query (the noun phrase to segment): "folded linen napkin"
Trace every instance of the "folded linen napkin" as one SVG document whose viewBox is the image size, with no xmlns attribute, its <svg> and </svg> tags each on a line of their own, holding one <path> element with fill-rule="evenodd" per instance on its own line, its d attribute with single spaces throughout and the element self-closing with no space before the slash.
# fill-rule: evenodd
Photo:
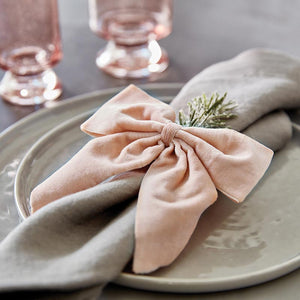
<svg viewBox="0 0 300 300">
<path fill-rule="evenodd" d="M 149 166 L 141 185 L 138 198 L 135 231 L 135 247 L 133 269 L 135 273 L 147 273 L 171 263 L 184 248 L 193 232 L 202 212 L 217 199 L 217 189 L 236 202 L 242 202 L 267 169 L 273 155 L 271 150 L 252 139 L 233 130 L 189 127 L 182 127 L 175 123 L 175 112 L 170 106 L 150 96 L 132 84 L 106 103 L 89 119 L 80 127 L 83 131 L 95 137 L 68 162 L 46 180 L 34 189 L 31 195 L 31 206 L 33 211 L 64 196 L 92 187 L 115 175 Z"/>
<path fill-rule="evenodd" d="M 84 258 L 87 256 L 73 256 L 75 249 L 94 247 L 93 243 L 87 241 L 93 241 L 101 243 L 101 239 L 97 240 L 98 235 L 97 230 L 101 233 L 100 229 L 89 222 L 88 218 L 81 218 L 79 213 L 68 208 L 74 207 L 78 197 L 86 194 L 85 206 L 79 210 L 85 216 L 84 210 L 93 210 L 93 206 L 89 204 L 89 198 L 88 193 L 95 191 L 96 187 L 67 196 L 44 207 L 30 217 L 6 238 L 0 245 L 0 290 L 4 291 L 15 290 L 40 290 L 44 289 L 53 290 L 73 290 L 91 287 L 95 285 L 100 285 L 113 279 L 125 264 L 125 258 L 122 262 L 113 260 L 115 265 L 119 264 L 112 273 L 107 274 L 103 268 L 97 268 L 98 274 L 93 268 L 91 273 L 80 271 L 90 269 L 97 261 L 101 266 L 101 261 L 108 258 L 96 256 L 89 256 L 89 260 Z M 273 91 L 272 86 L 279 94 L 276 98 L 279 104 L 281 88 L 283 92 L 281 100 L 283 104 L 277 106 L 284 108 L 286 99 L 291 99 L 287 107 L 299 107 L 300 91 L 297 98 L 296 93 L 286 95 L 289 86 L 299 85 L 299 74 L 300 68 L 299 61 L 283 54 L 265 50 L 245 52 L 242 62 L 248 60 L 248 54 L 252 56 L 251 63 L 246 64 L 250 70 L 257 70 L 257 77 L 253 76 L 251 80 L 261 81 L 259 74 L 266 69 L 265 76 L 269 71 L 270 77 L 267 81 L 268 91 Z M 292 78 L 285 79 L 288 73 L 276 68 L 276 64 L 263 64 L 264 58 L 273 57 L 275 55 L 283 66 L 284 62 L 291 67 L 296 75 Z M 75 219 L 77 224 L 81 224 L 81 231 L 93 232 L 88 240 L 77 239 L 73 231 L 69 223 Z M 122 247 L 124 241 L 120 239 L 114 243 L 114 249 L 120 254 L 126 251 L 132 254 L 133 248 L 132 244 Z M 268 117 L 267 123 L 262 120 L 263 126 L 252 125 L 256 134 L 255 127 L 263 128 L 266 133 L 278 124 L 272 122 L 273 117 Z M 228 66 L 228 74 L 233 73 L 237 69 L 235 60 L 222 63 Z M 247 81 L 247 70 L 244 66 L 244 75 L 239 77 L 240 81 L 234 78 L 235 82 L 239 84 L 243 96 L 243 86 L 240 82 Z M 267 93 L 263 86 L 259 90 L 257 86 L 255 101 L 259 102 L 259 91 L 263 99 L 267 98 Z M 284 124 L 287 128 L 291 128 L 286 116 L 278 114 L 275 118 L 281 121 L 280 127 Z M 133 240 L 132 227 L 126 226 L 120 231 L 124 234 L 129 233 L 126 238 Z M 63 240 L 70 248 L 61 247 L 57 235 L 64 227 Z M 274 130 L 274 134 L 278 137 L 283 137 L 290 134 L 289 130 L 284 131 Z M 67 262 L 76 265 L 77 269 L 59 268 L 60 265 L 64 266 Z M 105 201 L 107 194 L 100 190 L 98 197 L 99 202 Z M 183 97 L 182 91 L 174 102 L 177 108 L 184 108 L 178 105 L 178 97 Z M 48 232 L 38 230 L 43 224 L 47 224 Z M 58 211 L 65 206 L 64 214 L 53 214 L 54 211 Z M 34 275 L 38 269 L 46 269 L 44 273 L 37 273 L 41 276 Z M 274 109 L 273 105 L 268 109 L 264 109 L 264 114 Z M 211 85 L 212 91 L 219 91 L 220 85 L 215 88 Z M 53 283 L 56 277 L 60 278 L 59 282 Z M 109 239 L 113 240 L 113 234 L 108 234 Z M 230 65 L 233 61 L 235 66 L 230 70 Z M 132 225 L 134 221 L 127 218 L 128 222 Z M 269 124 L 272 128 L 267 128 L 264 123 Z M 36 278 L 27 277 L 30 273 Z M 263 116 L 259 111 L 257 118 Z M 51 264 L 46 265 L 50 257 Z M 217 72 L 217 67 L 213 65 L 215 72 Z M 109 183 L 98 185 L 104 187 Z M 278 89 L 278 82 L 282 83 Z M 239 101 L 237 95 L 234 100 Z M 268 107 L 269 102 L 263 104 Z M 115 186 L 117 194 L 119 188 Z M 206 89 L 199 92 L 208 92 Z M 229 87 L 226 91 L 230 94 Z M 269 138 L 268 133 L 264 137 Z M 137 188 L 139 183 L 135 182 Z M 125 177 L 125 181 L 130 179 Z M 229 86 L 234 87 L 233 83 Z M 274 77 L 272 72 L 276 73 Z M 255 60 L 252 55 L 256 56 Z M 255 118 L 250 121 L 254 122 Z M 116 195 L 117 198 L 122 196 Z"/>
</svg>

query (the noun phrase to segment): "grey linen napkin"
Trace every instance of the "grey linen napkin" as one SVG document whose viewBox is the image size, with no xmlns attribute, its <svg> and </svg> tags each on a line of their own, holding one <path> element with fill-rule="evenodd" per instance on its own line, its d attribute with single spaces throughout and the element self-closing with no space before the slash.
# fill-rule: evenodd
<svg viewBox="0 0 300 300">
<path fill-rule="evenodd" d="M 96 299 L 104 285 L 116 277 L 130 259 L 133 251 L 134 243 L 134 226 L 135 202 L 143 173 L 133 172 L 128 176 L 121 176 L 113 181 L 103 183 L 84 191 L 65 197 L 46 206 L 27 219 L 19 226 L 0 244 L 0 292 L 0 298 L 15 296 L 22 292 L 22 299 L 25 291 L 28 299 L 68 299 Z"/>
<path fill-rule="evenodd" d="M 227 91 L 228 99 L 232 99 L 238 104 L 237 109 L 238 118 L 229 123 L 231 127 L 252 137 L 275 151 L 283 147 L 290 138 L 292 134 L 292 128 L 290 120 L 287 114 L 280 109 L 300 108 L 300 60 L 296 58 L 275 50 L 263 49 L 252 49 L 242 53 L 234 58 L 211 66 L 201 72 L 191 79 L 182 89 L 175 99 L 172 101 L 171 106 L 177 111 L 183 108 L 186 110 L 186 103 L 196 96 L 200 96 L 203 93 L 209 95 L 213 92 L 218 92 L 221 96 Z"/>
<path fill-rule="evenodd" d="M 3 299 L 22 295 L 22 299 L 96 299 L 105 284 L 117 277 L 132 256 L 134 245 L 134 229 L 135 199 L 144 173 L 134 172 L 127 176 L 121 175 L 110 182 L 106 182 L 87 190 L 65 197 L 46 206 L 27 219 L 8 235 L 0 245 L 0 297 Z M 239 118 L 231 124 L 234 129 L 242 130 L 277 151 L 291 137 L 291 123 L 284 111 L 272 112 L 277 109 L 300 107 L 300 62 L 295 58 L 272 50 L 250 50 L 231 60 L 214 65 L 203 71 L 187 83 L 171 104 L 175 110 L 184 108 L 188 100 L 203 93 L 220 92 L 228 92 L 228 98 L 235 99 L 239 104 L 238 110 Z"/>
</svg>

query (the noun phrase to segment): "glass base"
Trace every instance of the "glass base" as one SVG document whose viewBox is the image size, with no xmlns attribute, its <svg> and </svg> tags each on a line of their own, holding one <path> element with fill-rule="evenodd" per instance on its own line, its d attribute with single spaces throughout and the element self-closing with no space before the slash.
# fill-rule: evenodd
<svg viewBox="0 0 300 300">
<path fill-rule="evenodd" d="M 0 94 L 5 101 L 15 104 L 25 106 L 36 105 L 44 103 L 45 101 L 49 101 L 57 99 L 61 95 L 62 91 L 62 87 L 60 81 L 52 69 L 49 69 L 41 73 L 33 75 L 18 76 L 9 71 L 6 72 L 0 84 Z"/>
<path fill-rule="evenodd" d="M 118 45 L 113 41 L 109 41 L 106 47 L 98 52 L 96 60 L 96 63 L 99 68 L 105 72 L 117 78 L 141 78 L 151 76 L 149 75 L 163 72 L 168 67 L 169 61 L 168 56 L 165 50 L 159 46 L 156 40 L 152 40 L 144 44 L 131 46 L 122 45 Z"/>
</svg>

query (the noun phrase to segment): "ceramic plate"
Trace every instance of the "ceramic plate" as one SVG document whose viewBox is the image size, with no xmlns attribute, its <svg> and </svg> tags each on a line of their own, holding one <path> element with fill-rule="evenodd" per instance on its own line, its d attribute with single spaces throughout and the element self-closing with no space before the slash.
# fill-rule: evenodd
<svg viewBox="0 0 300 300">
<path fill-rule="evenodd" d="M 300 131 L 295 129 L 292 141 L 281 151 L 276 154 L 271 166 L 265 176 L 242 204 L 237 204 L 222 196 L 203 214 L 193 235 L 188 245 L 176 261 L 170 266 L 144 276 L 137 275 L 124 271 L 115 282 L 132 287 L 160 291 L 183 292 L 200 292 L 215 291 L 238 288 L 255 284 L 270 280 L 294 270 L 300 266 L 300 241 L 299 228 L 300 202 L 298 185 L 300 181 Z M 80 124 L 90 116 L 92 107 L 86 107 L 82 104 L 82 113 L 63 122 L 61 118 L 56 127 L 44 134 L 27 152 L 17 172 L 15 186 L 15 193 L 18 210 L 23 217 L 29 216 L 29 196 L 32 188 L 52 173 L 84 145 L 90 138 L 79 130 Z M 157 89 L 147 89 L 151 94 L 163 100 L 169 101 L 178 91 L 179 86 L 173 86 Z M 106 95 L 102 93 L 98 104 L 104 99 L 108 99 L 113 95 L 109 91 Z"/>
</svg>

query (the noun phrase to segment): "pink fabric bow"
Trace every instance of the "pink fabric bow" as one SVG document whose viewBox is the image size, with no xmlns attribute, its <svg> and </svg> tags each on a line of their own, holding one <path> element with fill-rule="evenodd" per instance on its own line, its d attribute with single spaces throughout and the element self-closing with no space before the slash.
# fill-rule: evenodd
<svg viewBox="0 0 300 300">
<path fill-rule="evenodd" d="M 203 211 L 217 199 L 217 189 L 236 202 L 242 202 L 263 175 L 270 163 L 273 152 L 261 144 L 246 136 L 230 129 L 209 129 L 190 127 L 182 127 L 174 123 L 176 114 L 170 106 L 153 98 L 134 86 L 130 85 L 100 108 L 96 113 L 80 127 L 83 131 L 95 137 L 66 164 L 44 182 L 34 189 L 31 196 L 31 204 L 33 212 L 50 202 L 72 193 L 94 186 L 116 174 L 149 166 L 141 184 L 137 206 L 135 230 L 135 247 L 133 269 L 135 273 L 147 273 L 173 262 L 186 245 Z"/>
</svg>

